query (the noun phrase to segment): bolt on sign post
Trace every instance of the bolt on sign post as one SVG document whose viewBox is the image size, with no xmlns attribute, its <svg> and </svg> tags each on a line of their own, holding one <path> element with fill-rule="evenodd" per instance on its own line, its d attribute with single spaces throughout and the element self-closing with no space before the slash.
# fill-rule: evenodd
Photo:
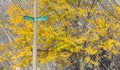
<svg viewBox="0 0 120 70">
<path fill-rule="evenodd" d="M 23 15 L 23 19 L 27 20 L 34 21 L 34 30 L 33 34 L 34 32 L 33 36 L 34 34 L 33 41 L 33 70 L 37 70 L 37 23 L 36 25 L 37 21 L 46 21 L 47 19 L 47 17 L 46 16 L 38 17 L 37 16 L 37 11 L 36 13 L 37 9 L 37 0 L 34 0 L 34 17 L 24 16 Z"/>
</svg>

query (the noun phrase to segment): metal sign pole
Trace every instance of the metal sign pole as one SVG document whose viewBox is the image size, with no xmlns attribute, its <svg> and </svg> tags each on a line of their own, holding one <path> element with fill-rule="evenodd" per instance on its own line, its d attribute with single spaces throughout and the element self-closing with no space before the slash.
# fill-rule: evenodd
<svg viewBox="0 0 120 70">
<path fill-rule="evenodd" d="M 34 26 L 33 33 L 33 70 L 37 70 L 37 21 L 46 21 L 47 19 L 47 17 L 46 16 L 42 16 L 37 18 L 37 0 L 34 0 L 34 17 L 27 16 L 23 16 L 23 19 L 27 20 L 34 21 L 34 25 L 33 23 Z"/>
<path fill-rule="evenodd" d="M 36 23 L 37 11 L 37 0 L 34 0 L 34 31 L 33 44 L 33 70 L 37 70 L 37 27 Z"/>
</svg>

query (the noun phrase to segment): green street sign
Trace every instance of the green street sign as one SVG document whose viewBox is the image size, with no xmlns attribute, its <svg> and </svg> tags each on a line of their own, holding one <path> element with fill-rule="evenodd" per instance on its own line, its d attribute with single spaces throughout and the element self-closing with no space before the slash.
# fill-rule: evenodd
<svg viewBox="0 0 120 70">
<path fill-rule="evenodd" d="M 45 16 L 40 17 L 36 18 L 36 21 L 46 21 L 47 19 L 47 17 Z"/>
<path fill-rule="evenodd" d="M 45 16 L 40 17 L 36 18 L 36 21 L 46 21 L 47 19 L 47 17 Z M 23 15 L 23 19 L 28 20 L 34 21 L 34 17 L 24 16 Z"/>
<path fill-rule="evenodd" d="M 34 18 L 32 17 L 27 16 L 23 16 L 23 19 L 28 20 L 34 21 Z"/>
</svg>

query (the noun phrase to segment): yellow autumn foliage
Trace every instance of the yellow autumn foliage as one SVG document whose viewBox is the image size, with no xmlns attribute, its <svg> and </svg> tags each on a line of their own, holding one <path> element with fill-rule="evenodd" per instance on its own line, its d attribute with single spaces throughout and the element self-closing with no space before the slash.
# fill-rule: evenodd
<svg viewBox="0 0 120 70">
<path fill-rule="evenodd" d="M 79 61 L 83 58 L 86 65 L 89 62 L 94 65 L 96 66 L 98 65 L 97 58 L 96 59 L 95 57 L 96 61 L 91 60 L 90 56 L 97 55 L 101 53 L 104 50 L 111 52 L 109 55 L 111 56 L 115 54 L 119 54 L 120 53 L 118 49 L 116 48 L 120 48 L 120 43 L 117 38 L 120 38 L 120 22 L 118 19 L 106 12 L 101 10 L 97 10 L 96 8 L 90 8 L 91 5 L 87 6 L 83 5 L 85 4 L 83 3 L 80 4 L 84 6 L 76 6 L 76 0 L 75 2 L 71 0 L 70 1 L 64 0 L 39 0 L 38 3 L 37 13 L 37 17 L 47 15 L 47 20 L 43 22 L 37 22 L 37 43 L 38 57 L 37 61 L 42 64 L 45 64 L 46 62 L 50 62 L 61 59 L 61 60 L 65 60 L 69 61 L 70 60 L 66 60 L 74 55 L 72 54 L 76 54 L 78 55 L 74 57 Z M 31 21 L 25 20 L 24 21 L 23 16 L 29 15 L 27 16 L 33 16 L 32 6 L 31 8 L 24 8 L 18 7 L 15 5 L 10 5 L 10 7 L 6 10 L 5 14 L 9 16 L 7 22 L 8 20 L 8 25 L 5 26 L 13 33 L 15 37 L 13 41 L 8 45 L 4 45 L 4 47 L 1 47 L 0 50 L 9 49 L 11 46 L 14 50 L 15 51 L 9 50 L 9 59 L 6 57 L 7 52 L 3 54 L 4 56 L 2 60 L 0 57 L 0 61 L 9 60 L 10 59 L 14 65 L 11 67 L 15 68 L 17 66 L 25 67 L 32 64 L 32 57 L 33 29 L 33 22 Z M 116 6 L 114 15 L 117 16 L 116 14 L 120 14 L 119 7 Z M 88 11 L 93 16 L 89 17 L 88 13 Z M 33 5 L 33 2 L 29 3 Z M 99 50 L 102 49 L 104 49 L 103 50 Z M 73 6 L 71 5 L 74 4 Z M 114 20 L 116 21 L 111 21 Z M 80 21 L 81 23 L 78 22 Z"/>
<path fill-rule="evenodd" d="M 85 57 L 85 59 L 84 59 L 87 64 L 90 60 L 90 57 Z"/>
<path fill-rule="evenodd" d="M 99 51 L 95 49 L 88 46 L 88 47 L 85 48 L 86 52 L 87 53 L 91 55 L 97 54 L 98 52 Z"/>
</svg>

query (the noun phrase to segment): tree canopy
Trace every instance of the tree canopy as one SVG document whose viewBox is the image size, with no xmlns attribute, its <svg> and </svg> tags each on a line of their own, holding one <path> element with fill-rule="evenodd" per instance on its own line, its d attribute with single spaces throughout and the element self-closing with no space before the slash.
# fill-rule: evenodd
<svg viewBox="0 0 120 70">
<path fill-rule="evenodd" d="M 43 16 L 47 16 L 48 20 L 41 22 L 37 22 L 37 45 L 38 57 L 37 59 L 38 63 L 43 64 L 55 61 L 58 66 L 62 66 L 71 65 L 77 62 L 81 64 L 80 69 L 84 68 L 86 64 L 90 64 L 96 67 L 99 65 L 99 60 L 104 57 L 109 58 L 111 59 L 113 55 L 115 55 L 120 54 L 120 50 L 117 48 L 120 48 L 120 22 L 119 18 L 120 14 L 120 7 L 116 5 L 117 6 L 113 6 L 112 11 L 107 11 L 100 9 L 98 9 L 98 3 L 102 2 L 100 1 L 102 0 L 94 0 L 90 2 L 87 1 L 89 0 L 38 0 L 37 17 Z M 21 5 L 16 5 L 11 3 L 11 4 L 8 8 L 4 14 L 8 16 L 8 24 L 4 25 L 13 33 L 15 37 L 14 40 L 6 44 L 1 46 L 0 51 L 2 52 L 4 48 L 4 51 L 3 58 L 0 58 L 0 62 L 7 60 L 10 60 L 13 68 L 20 66 L 21 67 L 26 67 L 32 64 L 32 52 L 33 32 L 33 22 L 28 20 L 24 20 L 23 17 L 27 15 L 31 17 L 33 16 L 33 2 L 28 2 L 26 5 L 26 2 L 22 2 Z M 22 7 L 22 4 L 24 4 L 29 7 Z"/>
</svg>

